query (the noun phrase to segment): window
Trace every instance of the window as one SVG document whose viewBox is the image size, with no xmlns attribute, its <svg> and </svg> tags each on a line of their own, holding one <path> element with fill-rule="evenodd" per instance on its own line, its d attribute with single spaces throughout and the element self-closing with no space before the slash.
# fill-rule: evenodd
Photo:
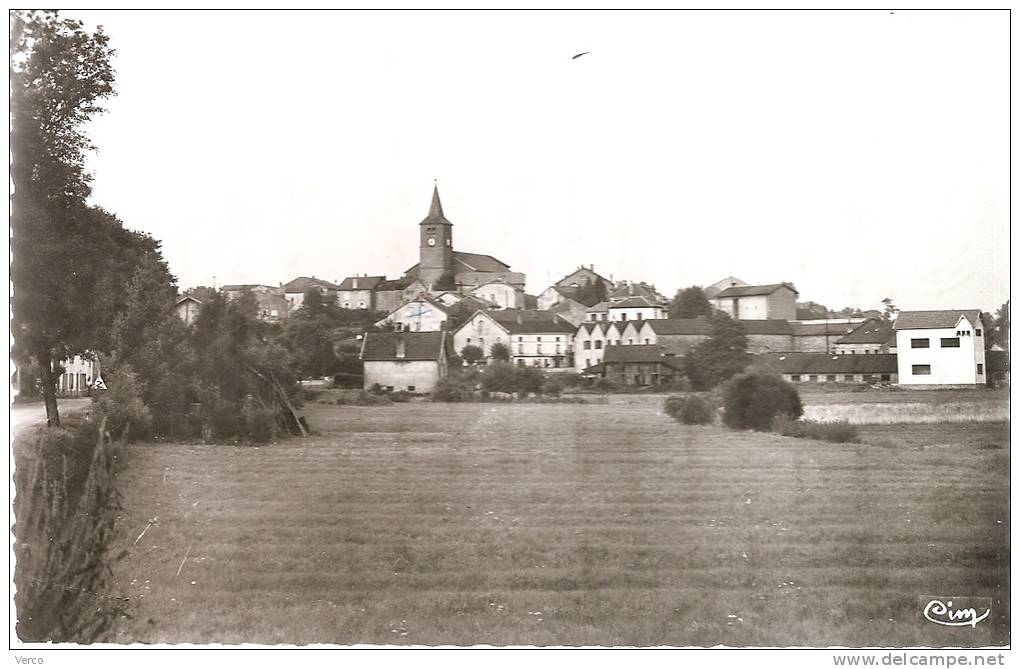
<svg viewBox="0 0 1020 669">
<path fill-rule="evenodd" d="M 792 375 L 791 376 L 791 381 L 798 382 L 801 380 L 801 376 L 798 374 L 794 374 Z"/>
<path fill-rule="evenodd" d="M 889 374 L 882 374 L 880 377 L 881 381 L 885 382 L 889 382 L 891 379 L 891 375 Z"/>
<path fill-rule="evenodd" d="M 977 370 L 976 370 L 978 375 L 983 375 L 984 373 L 984 366 L 982 363 L 978 363 L 977 366 Z"/>
<path fill-rule="evenodd" d="M 644 338 L 644 344 L 647 345 L 651 342 L 650 341 L 649 338 Z"/>
<path fill-rule="evenodd" d="M 931 365 L 912 365 L 912 375 L 931 375 Z"/>
<path fill-rule="evenodd" d="M 472 341 L 470 337 L 466 338 L 466 344 L 471 344 L 471 340 Z"/>
<path fill-rule="evenodd" d="M 591 348 L 591 342 L 589 341 L 584 341 L 582 346 L 583 350 L 590 350 Z"/>
<path fill-rule="evenodd" d="M 523 342 L 523 337 L 519 336 L 518 339 L 519 342 Z"/>
<path fill-rule="evenodd" d="M 594 343 L 594 347 L 597 351 L 598 350 L 602 349 L 602 344 L 603 344 L 602 340 L 596 340 Z"/>
<path fill-rule="evenodd" d="M 518 347 L 518 352 L 519 354 L 523 354 L 524 353 L 524 349 L 523 344 L 519 344 Z"/>
<path fill-rule="evenodd" d="M 556 344 L 555 348 L 555 352 L 558 356 L 561 352 L 561 348 L 560 344 Z"/>
<path fill-rule="evenodd" d="M 537 342 L 541 342 L 542 340 L 541 336 L 538 336 L 537 338 Z"/>
<path fill-rule="evenodd" d="M 940 344 L 941 348 L 960 348 L 960 339 L 957 337 L 953 337 L 951 338 L 940 338 Z"/>
<path fill-rule="evenodd" d="M 980 329 L 975 329 L 975 336 L 980 337 L 982 336 L 982 330 Z"/>
<path fill-rule="evenodd" d="M 837 378 L 835 374 L 831 374 L 826 376 L 826 381 L 829 382 L 834 382 L 838 379 Z"/>
<path fill-rule="evenodd" d="M 630 338 L 628 340 L 628 345 L 633 345 L 633 340 L 634 339 Z"/>
<path fill-rule="evenodd" d="M 620 340 L 615 340 L 614 343 L 614 345 L 620 345 Z"/>
<path fill-rule="evenodd" d="M 852 374 L 848 374 L 844 375 L 844 381 L 847 382 L 853 382 L 854 380 L 854 375 Z"/>
<path fill-rule="evenodd" d="M 533 360 L 533 366 L 535 367 L 539 367 L 540 365 L 540 360 L 536 358 L 537 359 Z"/>
<path fill-rule="evenodd" d="M 542 346 L 539 342 L 539 344 L 537 344 L 537 354 L 542 354 Z"/>
<path fill-rule="evenodd" d="M 930 348 L 930 340 L 926 338 L 911 338 L 911 348 L 917 349 L 918 348 Z"/>
<path fill-rule="evenodd" d="M 643 314 L 640 312 L 638 312 L 637 316 L 637 320 L 639 321 L 643 321 Z"/>
<path fill-rule="evenodd" d="M 386 391 L 391 392 L 394 390 L 394 386 L 386 386 Z"/>
<path fill-rule="evenodd" d="M 415 392 L 416 386 L 414 385 L 409 385 L 408 387 L 407 385 L 407 390 L 410 392 Z"/>
<path fill-rule="evenodd" d="M 585 367 L 591 367 L 591 358 L 586 358 L 585 361 Z"/>
<path fill-rule="evenodd" d="M 818 375 L 809 375 L 809 381 L 814 381 L 814 382 L 818 381 Z"/>
</svg>

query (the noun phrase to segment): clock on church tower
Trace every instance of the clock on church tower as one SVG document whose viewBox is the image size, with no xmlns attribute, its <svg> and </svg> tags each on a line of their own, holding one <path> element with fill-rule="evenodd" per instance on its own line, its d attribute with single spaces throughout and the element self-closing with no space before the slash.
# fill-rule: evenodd
<svg viewBox="0 0 1020 669">
<path fill-rule="evenodd" d="M 439 286 L 452 282 L 454 273 L 452 239 L 452 225 L 443 214 L 437 186 L 435 187 L 429 214 L 420 224 L 420 254 L 419 277 L 426 286 Z"/>
</svg>

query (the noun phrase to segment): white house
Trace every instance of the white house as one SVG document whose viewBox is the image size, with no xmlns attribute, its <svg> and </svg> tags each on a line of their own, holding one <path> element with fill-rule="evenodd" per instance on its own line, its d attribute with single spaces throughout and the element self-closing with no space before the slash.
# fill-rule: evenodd
<svg viewBox="0 0 1020 669">
<path fill-rule="evenodd" d="M 453 333 L 454 350 L 459 353 L 467 345 L 479 346 L 489 357 L 493 344 L 500 343 L 508 347 L 513 365 L 548 368 L 561 368 L 573 366 L 573 343 L 575 327 L 555 314 L 534 310 L 478 310 Z"/>
<path fill-rule="evenodd" d="M 364 309 L 375 310 L 374 292 L 378 285 L 385 280 L 385 276 L 375 276 L 360 275 L 345 278 L 337 288 L 337 302 L 344 309 Z"/>
<path fill-rule="evenodd" d="M 596 304 L 586 310 L 585 317 L 585 321 L 592 322 L 603 322 L 608 320 L 608 309 L 610 304 L 607 300 Z"/>
<path fill-rule="evenodd" d="M 501 278 L 496 278 L 470 290 L 469 294 L 489 301 L 504 309 L 512 309 L 524 307 L 523 291 L 519 287 L 506 282 Z"/>
<path fill-rule="evenodd" d="M 420 393 L 432 392 L 439 380 L 447 375 L 448 367 L 450 334 L 445 332 L 365 333 L 360 356 L 364 364 L 364 389 L 370 389 L 376 384 L 387 390 Z"/>
<path fill-rule="evenodd" d="M 176 301 L 174 309 L 177 316 L 183 321 L 185 325 L 191 325 L 196 319 L 200 309 L 201 305 L 200 301 L 190 296 L 184 296 Z"/>
<path fill-rule="evenodd" d="M 986 384 L 985 353 L 985 336 L 980 309 L 966 310 L 900 311 L 894 325 L 896 336 L 898 379 L 900 385 L 927 386 L 982 386 Z"/>
<path fill-rule="evenodd" d="M 305 293 L 310 289 L 315 289 L 326 298 L 327 302 L 336 300 L 338 286 L 334 283 L 313 277 L 302 277 L 296 278 L 284 285 L 281 289 L 283 294 L 290 306 L 291 311 L 298 309 L 302 306 Z"/>
<path fill-rule="evenodd" d="M 619 322 L 634 320 L 640 321 L 645 320 L 666 318 L 667 311 L 663 305 L 645 296 L 634 296 L 608 305 L 607 311 L 609 320 Z"/>
<path fill-rule="evenodd" d="M 400 306 L 374 325 L 384 328 L 391 328 L 396 331 L 422 332 L 443 330 L 450 317 L 450 310 L 442 303 L 426 296 L 422 296 Z"/>
<path fill-rule="evenodd" d="M 732 286 L 717 293 L 709 300 L 715 308 L 723 311 L 736 320 L 796 320 L 796 300 L 799 293 L 792 285 L 785 283 L 753 286 Z"/>
<path fill-rule="evenodd" d="M 57 386 L 57 392 L 63 396 L 78 396 L 86 394 L 89 390 L 97 374 L 98 365 L 94 360 L 77 355 L 62 362 L 63 372 L 58 379 Z"/>
<path fill-rule="evenodd" d="M 603 362 L 606 347 L 620 344 L 621 335 L 619 324 L 610 322 L 585 322 L 580 325 L 575 333 L 573 346 L 576 372 L 581 373 L 588 368 Z"/>
</svg>

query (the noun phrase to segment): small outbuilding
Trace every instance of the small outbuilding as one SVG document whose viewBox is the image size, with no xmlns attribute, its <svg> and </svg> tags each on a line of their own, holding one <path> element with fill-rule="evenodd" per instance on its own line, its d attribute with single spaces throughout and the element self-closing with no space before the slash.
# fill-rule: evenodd
<svg viewBox="0 0 1020 669">
<path fill-rule="evenodd" d="M 446 331 L 431 332 L 365 333 L 360 356 L 364 364 L 364 389 L 370 389 L 377 384 L 388 391 L 405 391 L 415 393 L 428 393 L 435 389 L 436 384 L 448 374 L 448 359 L 451 354 L 452 336 Z"/>
</svg>

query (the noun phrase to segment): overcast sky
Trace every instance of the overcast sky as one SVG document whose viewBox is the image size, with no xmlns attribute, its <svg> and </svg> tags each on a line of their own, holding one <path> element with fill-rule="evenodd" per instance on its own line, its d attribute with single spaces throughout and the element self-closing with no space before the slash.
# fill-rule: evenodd
<svg viewBox="0 0 1020 669">
<path fill-rule="evenodd" d="M 280 283 L 305 274 L 333 280 L 357 273 L 399 275 L 418 260 L 418 231 L 436 178 L 458 250 L 492 254 L 527 275 L 527 289 L 534 294 L 582 263 L 614 278 L 650 281 L 664 293 L 734 275 L 752 283 L 795 282 L 804 301 L 874 309 L 888 295 L 902 308 L 996 308 L 1008 297 L 1009 93 L 1009 13 L 885 11 L 850 12 L 484 13 L 73 12 L 89 24 L 103 23 L 116 49 L 117 95 L 89 131 L 100 151 L 89 160 L 95 176 L 93 201 L 160 239 L 179 284 Z"/>
</svg>

